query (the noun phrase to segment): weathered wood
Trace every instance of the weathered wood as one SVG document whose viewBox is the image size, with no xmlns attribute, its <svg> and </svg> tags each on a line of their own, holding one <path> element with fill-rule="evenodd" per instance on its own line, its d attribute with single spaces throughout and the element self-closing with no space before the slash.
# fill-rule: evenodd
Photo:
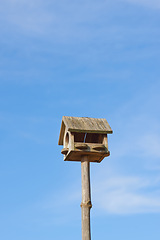
<svg viewBox="0 0 160 240">
<path fill-rule="evenodd" d="M 61 127 L 59 140 L 58 144 L 61 145 L 63 145 L 63 139 L 66 129 L 71 132 L 86 133 L 99 133 L 104 134 L 111 133 L 113 132 L 106 119 L 98 118 L 77 117 L 71 117 L 63 116 L 62 121 Z"/>
<path fill-rule="evenodd" d="M 103 143 L 108 150 L 108 138 L 107 134 L 105 135 L 103 135 Z"/>
<path fill-rule="evenodd" d="M 69 148 L 70 150 L 74 150 L 74 134 L 71 132 L 69 132 Z"/>
<path fill-rule="evenodd" d="M 64 160 L 67 161 L 74 161 L 81 162 L 81 158 L 87 154 L 88 158 L 88 161 L 91 162 L 95 162 L 100 163 L 104 158 L 109 156 L 110 154 L 110 152 L 108 151 L 104 152 L 100 152 L 95 150 L 96 151 L 91 151 L 86 153 L 86 151 L 81 151 L 77 149 L 73 150 L 75 151 L 71 151 L 65 156 Z"/>
<path fill-rule="evenodd" d="M 74 144 L 74 148 L 73 150 L 69 149 L 67 153 L 66 148 L 62 149 L 62 154 L 65 154 L 64 159 L 66 161 L 81 161 L 81 157 L 87 155 L 88 157 L 88 161 L 93 162 L 101 162 L 104 158 L 109 156 L 110 154 L 107 147 L 103 144 L 87 143 L 76 143 Z"/>
<path fill-rule="evenodd" d="M 91 201 L 90 181 L 90 162 L 88 162 L 88 158 L 87 156 L 83 156 L 82 158 L 81 165 L 82 183 L 82 200 L 81 204 L 82 222 L 82 240 L 91 240 L 90 222 L 90 210 L 92 206 Z"/>
<path fill-rule="evenodd" d="M 75 143 L 75 148 L 79 149 L 80 150 L 87 150 L 88 148 L 88 144 L 84 143 L 80 143 L 82 142 L 78 143 Z"/>
</svg>

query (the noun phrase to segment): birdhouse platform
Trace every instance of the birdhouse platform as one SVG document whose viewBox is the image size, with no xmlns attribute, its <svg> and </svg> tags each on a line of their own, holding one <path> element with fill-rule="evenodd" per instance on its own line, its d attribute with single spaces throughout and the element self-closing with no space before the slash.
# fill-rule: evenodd
<svg viewBox="0 0 160 240">
<path fill-rule="evenodd" d="M 63 146 L 61 153 L 64 154 L 64 160 L 67 161 L 82 161 L 82 156 L 87 156 L 88 161 L 91 162 L 100 162 L 106 157 L 110 155 L 110 153 L 108 149 L 108 137 L 107 135 L 112 133 L 113 132 L 106 119 L 97 118 L 79 117 L 71 117 L 63 116 L 62 120 L 60 133 L 59 140 L 58 144 Z"/>
</svg>

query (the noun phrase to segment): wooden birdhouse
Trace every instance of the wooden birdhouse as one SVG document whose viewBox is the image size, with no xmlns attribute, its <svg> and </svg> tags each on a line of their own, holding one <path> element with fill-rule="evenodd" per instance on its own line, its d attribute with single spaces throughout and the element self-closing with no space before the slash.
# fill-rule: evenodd
<svg viewBox="0 0 160 240">
<path fill-rule="evenodd" d="M 112 130 L 108 123 L 106 119 L 97 118 L 77 117 L 71 117 L 63 116 L 62 121 L 60 133 L 59 140 L 58 144 L 63 146 L 61 153 L 64 154 L 64 160 L 67 161 L 81 161 L 81 160 L 83 156 L 87 156 L 89 162 L 100 162 L 106 157 L 110 155 L 110 153 L 108 149 L 108 141 L 107 134 L 111 134 Z"/>
</svg>

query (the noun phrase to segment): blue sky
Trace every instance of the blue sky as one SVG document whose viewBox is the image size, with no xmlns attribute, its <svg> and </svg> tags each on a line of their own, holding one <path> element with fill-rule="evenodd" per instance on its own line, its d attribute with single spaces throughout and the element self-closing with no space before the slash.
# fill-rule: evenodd
<svg viewBox="0 0 160 240">
<path fill-rule="evenodd" d="M 81 239 L 81 169 L 79 163 L 64 162 L 58 140 L 62 116 L 74 116 L 106 118 L 114 131 L 113 135 L 109 136 L 109 149 L 112 155 L 100 164 L 91 164 L 92 199 L 93 207 L 91 211 L 92 239 L 113 240 L 121 239 L 126 240 L 159 240 L 160 230 L 159 226 L 160 216 L 160 121 L 159 105 L 160 101 L 160 0 L 115 0 L 109 1 L 99 0 L 62 1 L 46 0 L 1 0 L 0 15 L 0 124 L 0 238 L 4 240 L 44 240 Z"/>
</svg>

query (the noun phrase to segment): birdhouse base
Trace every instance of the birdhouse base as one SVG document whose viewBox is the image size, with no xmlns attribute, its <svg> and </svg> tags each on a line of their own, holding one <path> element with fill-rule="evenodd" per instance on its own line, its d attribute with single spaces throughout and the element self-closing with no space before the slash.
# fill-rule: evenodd
<svg viewBox="0 0 160 240">
<path fill-rule="evenodd" d="M 64 161 L 76 161 L 81 162 L 82 158 L 82 156 L 86 156 L 89 158 L 87 158 L 89 162 L 96 162 L 100 163 L 104 158 L 109 156 L 110 154 L 109 150 L 108 152 L 103 152 L 95 151 L 89 152 L 83 151 L 73 150 L 75 151 L 71 151 L 64 157 Z"/>
</svg>

